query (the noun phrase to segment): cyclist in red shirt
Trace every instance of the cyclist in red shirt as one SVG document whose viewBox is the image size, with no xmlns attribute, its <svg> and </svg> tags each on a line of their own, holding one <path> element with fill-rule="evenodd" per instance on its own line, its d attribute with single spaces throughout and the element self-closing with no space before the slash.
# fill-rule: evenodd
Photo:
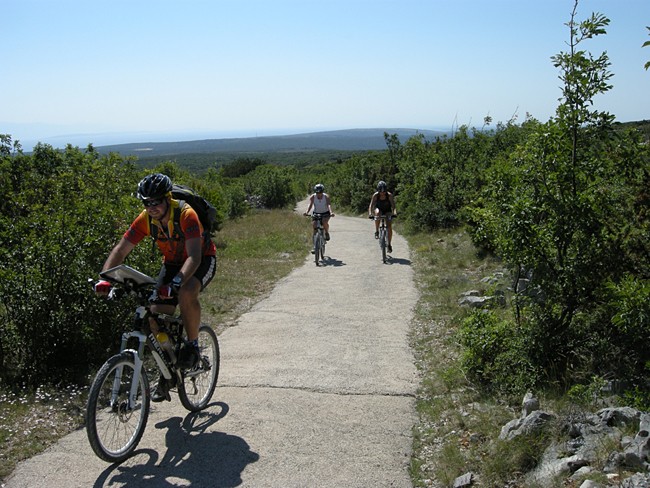
<svg viewBox="0 0 650 488">
<path fill-rule="evenodd" d="M 157 290 L 152 311 L 160 313 L 173 314 L 179 304 L 190 347 L 181 348 L 177 364 L 180 368 L 191 369 L 199 360 L 198 343 L 198 332 L 200 324 L 201 312 L 199 294 L 213 279 L 216 269 L 216 247 L 204 230 L 196 212 L 187 204 L 181 206 L 171 195 L 172 185 L 170 178 L 163 174 L 156 173 L 144 177 L 138 185 L 137 196 L 143 203 L 144 209 L 135 219 L 116 246 L 112 249 L 101 271 L 103 271 L 122 264 L 136 245 L 146 237 L 152 235 L 156 236 L 156 243 L 163 255 L 163 264 L 158 277 Z M 168 385 L 161 381 L 152 396 L 153 401 L 169 400 Z M 108 281 L 100 281 L 95 288 L 96 293 L 103 295 L 110 291 L 111 285 Z M 180 208 L 180 218 L 175 223 L 174 214 Z M 157 232 L 151 233 L 152 226 L 157 226 Z M 155 333 L 155 321 L 151 326 Z M 179 221 L 180 229 L 176 228 Z"/>
</svg>

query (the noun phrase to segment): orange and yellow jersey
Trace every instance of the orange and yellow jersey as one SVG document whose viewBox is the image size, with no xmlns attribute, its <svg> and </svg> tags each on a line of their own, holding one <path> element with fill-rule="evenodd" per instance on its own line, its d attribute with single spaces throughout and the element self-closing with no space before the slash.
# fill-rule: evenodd
<svg viewBox="0 0 650 488">
<path fill-rule="evenodd" d="M 146 210 L 143 210 L 133 222 L 123 236 L 126 240 L 135 245 L 146 237 L 151 235 L 150 223 L 158 227 L 156 238 L 156 243 L 163 255 L 165 264 L 182 264 L 187 258 L 185 239 L 202 238 L 203 256 L 216 256 L 216 248 L 213 242 L 205 239 L 203 227 L 196 213 L 189 204 L 184 204 L 180 210 L 180 232 L 175 228 L 174 213 L 179 210 L 179 201 L 171 198 L 169 222 L 165 230 L 160 221 L 150 218 Z"/>
</svg>

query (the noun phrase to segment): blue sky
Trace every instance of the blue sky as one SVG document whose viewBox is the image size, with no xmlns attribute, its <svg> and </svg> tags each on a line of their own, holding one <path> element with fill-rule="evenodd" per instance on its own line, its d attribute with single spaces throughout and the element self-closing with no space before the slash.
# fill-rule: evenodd
<svg viewBox="0 0 650 488">
<path fill-rule="evenodd" d="M 0 133 L 9 133 L 27 148 L 36 140 L 60 146 L 69 142 L 77 145 L 196 138 L 257 136 L 353 128 L 447 128 L 464 124 L 481 128 L 485 115 L 504 122 L 516 115 L 521 122 L 527 113 L 544 122 L 553 115 L 561 93 L 557 70 L 549 57 L 567 49 L 568 29 L 572 0 L 187 0 L 0 0 L 2 61 L 0 65 Z M 596 108 L 613 113 L 619 121 L 650 119 L 650 72 L 642 68 L 650 58 L 650 48 L 641 47 L 649 38 L 650 0 L 581 0 L 578 7 L 578 21 L 600 11 L 612 20 L 607 34 L 583 45 L 596 56 L 606 50 L 610 58 L 614 89 L 594 100 Z"/>
</svg>

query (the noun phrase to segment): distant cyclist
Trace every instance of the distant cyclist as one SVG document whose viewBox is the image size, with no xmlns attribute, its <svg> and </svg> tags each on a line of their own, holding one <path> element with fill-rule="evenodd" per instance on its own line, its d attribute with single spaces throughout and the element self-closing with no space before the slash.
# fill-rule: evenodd
<svg viewBox="0 0 650 488">
<path fill-rule="evenodd" d="M 328 242 L 330 238 L 329 231 L 329 218 L 335 216 L 331 209 L 330 196 L 324 192 L 324 185 L 320 183 L 314 186 L 314 193 L 309 198 L 309 205 L 307 210 L 303 215 L 308 216 L 313 207 L 313 213 L 322 215 L 322 222 L 325 233 L 325 238 Z M 313 232 L 316 233 L 316 222 L 313 222 Z"/>
<path fill-rule="evenodd" d="M 368 210 L 369 217 L 378 217 L 383 215 L 390 216 L 396 216 L 396 208 L 393 194 L 387 191 L 387 185 L 384 181 L 380 181 L 377 185 L 377 190 L 373 195 Z M 386 221 L 388 233 L 388 242 L 387 249 L 390 254 L 392 251 L 392 223 L 390 218 L 387 218 Z M 380 221 L 376 218 L 375 221 L 375 239 L 379 239 L 379 227 Z"/>
</svg>

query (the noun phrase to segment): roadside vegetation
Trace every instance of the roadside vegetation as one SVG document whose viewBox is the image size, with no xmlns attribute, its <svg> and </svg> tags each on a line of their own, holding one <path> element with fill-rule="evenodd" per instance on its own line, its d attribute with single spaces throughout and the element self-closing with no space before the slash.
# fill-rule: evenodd
<svg viewBox="0 0 650 488">
<path fill-rule="evenodd" d="M 531 115 L 496 124 L 487 116 L 481 128 L 458 127 L 452 135 L 429 140 L 420 135 L 404 141 L 385 133 L 386 150 L 348 155 L 345 159 L 278 165 L 261 158 L 242 157 L 223 167 L 204 167 L 199 175 L 183 166 L 181 157 L 152 168 L 196 189 L 218 207 L 220 227 L 214 238 L 219 250 L 219 274 L 204 296 L 207 321 L 226 327 L 301 261 L 309 250 L 304 220 L 290 210 L 317 183 L 324 183 L 337 208 L 356 215 L 364 213 L 378 180 L 384 180 L 394 190 L 400 215 L 398 230 L 409 238 L 421 296 L 411 338 L 421 376 L 411 475 L 416 486 L 447 486 L 470 466 L 479 472 L 485 486 L 507 486 L 537 463 L 544 435 L 521 444 L 494 442 L 499 427 L 519 409 L 523 393 L 532 391 L 555 406 L 569 410 L 597 398 L 603 383 L 622 384 L 618 402 L 650 411 L 650 196 L 650 151 L 647 120 L 619 125 L 612 114 L 596 110 L 599 96 L 612 88 L 607 54 L 593 55 L 588 51 L 590 39 L 605 35 L 609 20 L 600 13 L 578 21 L 576 2 L 568 23 L 568 49 L 551 58 L 563 86 L 555 116 L 543 123 Z M 129 324 L 130 309 L 96 299 L 85 280 L 95 277 L 109 251 L 139 209 L 131 194 L 146 171 L 131 158 L 68 146 L 62 151 L 40 144 L 27 156 L 9 135 L 0 135 L 0 391 L 0 464 L 5 476 L 16 462 L 37 452 L 69 429 L 81 425 L 84 389 L 92 372 L 116 347 L 122 324 Z M 458 306 L 459 295 L 471 289 L 500 294 L 499 302 L 474 311 Z M 128 263 L 150 274 L 157 272 L 151 246 L 141 245 Z M 36 429 L 35 415 L 49 409 L 58 412 L 61 429 Z"/>
</svg>

